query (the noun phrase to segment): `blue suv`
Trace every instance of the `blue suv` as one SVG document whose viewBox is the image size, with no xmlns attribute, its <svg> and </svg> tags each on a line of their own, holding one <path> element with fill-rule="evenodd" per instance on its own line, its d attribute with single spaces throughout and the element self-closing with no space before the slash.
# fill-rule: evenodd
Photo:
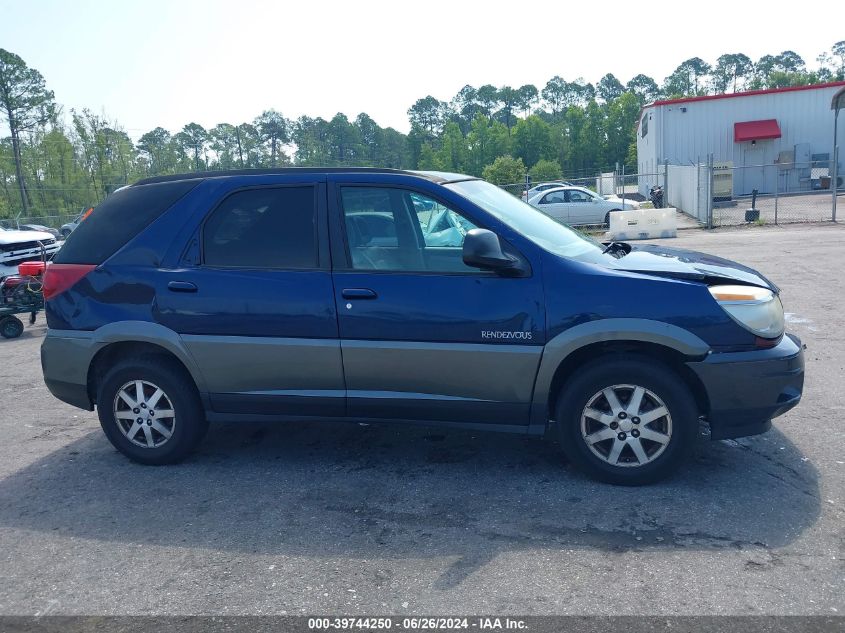
<svg viewBox="0 0 845 633">
<path fill-rule="evenodd" d="M 44 280 L 48 332 L 41 348 L 46 386 L 60 400 L 98 413 L 105 434 L 118 450 L 137 462 L 162 465 L 182 459 L 201 441 L 209 421 L 321 419 L 437 425 L 528 434 L 554 434 L 570 460 L 601 481 L 633 485 L 656 481 L 679 467 L 693 446 L 703 417 L 717 440 L 766 432 L 773 418 L 794 407 L 801 398 L 804 364 L 801 341 L 784 333 L 784 315 L 777 287 L 755 270 L 714 256 L 663 247 L 596 242 L 556 222 L 490 183 L 458 174 L 371 169 L 289 169 L 211 172 L 145 179 L 110 196 L 72 233 L 49 267 Z"/>
</svg>

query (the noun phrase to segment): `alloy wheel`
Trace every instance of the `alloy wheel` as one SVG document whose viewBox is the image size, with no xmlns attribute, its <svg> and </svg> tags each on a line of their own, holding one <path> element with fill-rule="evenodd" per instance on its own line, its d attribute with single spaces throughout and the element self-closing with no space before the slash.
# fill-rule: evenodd
<svg viewBox="0 0 845 633">
<path fill-rule="evenodd" d="M 672 420 L 668 407 L 658 395 L 642 386 L 627 384 L 621 384 L 604 388 L 589 399 L 582 413 L 580 426 L 582 438 L 592 453 L 604 462 L 616 467 L 639 467 L 654 461 L 665 451 L 672 438 Z"/>
<path fill-rule="evenodd" d="M 176 426 L 175 412 L 171 400 L 163 390 L 151 382 L 140 380 L 135 380 L 125 384 L 118 390 L 114 400 L 113 411 L 116 424 L 125 437 L 135 445 L 146 448 L 158 448 L 167 442 L 172 436 Z"/>
</svg>

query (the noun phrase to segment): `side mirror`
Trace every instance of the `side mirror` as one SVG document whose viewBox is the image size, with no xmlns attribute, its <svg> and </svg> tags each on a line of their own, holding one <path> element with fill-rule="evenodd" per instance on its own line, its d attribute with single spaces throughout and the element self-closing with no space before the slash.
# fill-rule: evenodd
<svg viewBox="0 0 845 633">
<path fill-rule="evenodd" d="M 519 275 L 522 271 L 519 260 L 504 253 L 497 235 L 489 230 L 476 228 L 471 230 L 466 233 L 463 245 L 463 260 L 466 265 L 486 270 L 492 270 L 504 274 Z"/>
</svg>

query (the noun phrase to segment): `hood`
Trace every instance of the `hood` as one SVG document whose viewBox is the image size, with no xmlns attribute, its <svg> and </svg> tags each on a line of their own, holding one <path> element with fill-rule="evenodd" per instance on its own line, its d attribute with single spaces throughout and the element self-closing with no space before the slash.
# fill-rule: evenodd
<svg viewBox="0 0 845 633">
<path fill-rule="evenodd" d="M 632 246 L 630 253 L 617 259 L 613 257 L 609 267 L 616 269 L 652 275 L 701 281 L 709 284 L 726 282 L 760 286 L 778 292 L 778 287 L 757 271 L 741 264 L 709 254 L 689 250 L 652 245 Z"/>
<path fill-rule="evenodd" d="M 623 203 L 623 199 L 619 196 L 611 195 L 603 198 L 603 200 L 614 203 L 619 204 Z M 639 201 L 632 199 L 634 198 L 626 197 L 624 200 L 624 205 L 631 205 L 638 208 L 639 206 Z"/>
<path fill-rule="evenodd" d="M 38 241 L 55 240 L 55 237 L 49 233 L 38 231 L 4 230 L 0 232 L 0 244 L 5 245 Z"/>
</svg>

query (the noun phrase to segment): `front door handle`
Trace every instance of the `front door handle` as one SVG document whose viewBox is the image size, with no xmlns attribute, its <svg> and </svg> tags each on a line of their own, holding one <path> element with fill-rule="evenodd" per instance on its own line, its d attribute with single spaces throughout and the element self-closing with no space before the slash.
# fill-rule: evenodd
<svg viewBox="0 0 845 633">
<path fill-rule="evenodd" d="M 345 299 L 373 299 L 377 298 L 377 293 L 371 289 L 365 288 L 348 288 L 342 290 L 342 297 Z"/>
<path fill-rule="evenodd" d="M 192 293 L 197 292 L 198 288 L 195 284 L 191 282 L 181 281 L 170 281 L 168 284 L 168 289 L 174 292 L 181 292 Z"/>
</svg>

